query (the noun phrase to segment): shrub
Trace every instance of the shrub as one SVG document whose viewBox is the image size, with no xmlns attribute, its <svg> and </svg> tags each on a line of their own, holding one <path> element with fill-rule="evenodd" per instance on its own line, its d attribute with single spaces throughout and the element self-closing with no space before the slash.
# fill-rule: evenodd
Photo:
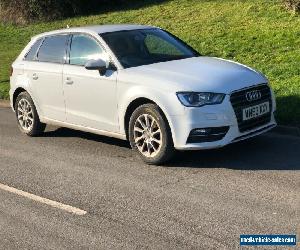
<svg viewBox="0 0 300 250">
<path fill-rule="evenodd" d="M 0 18 L 2 22 L 22 23 L 21 24 L 30 22 L 38 20 L 50 20 L 73 16 L 80 14 L 85 14 L 96 10 L 104 6 L 107 8 L 120 3 L 126 2 L 126 0 L 91 0 L 89 1 L 79 0 L 17 0 L 0 0 Z"/>
<path fill-rule="evenodd" d="M 300 0 L 284 0 L 286 7 L 296 13 L 297 11 L 299 14 L 300 10 Z"/>
</svg>

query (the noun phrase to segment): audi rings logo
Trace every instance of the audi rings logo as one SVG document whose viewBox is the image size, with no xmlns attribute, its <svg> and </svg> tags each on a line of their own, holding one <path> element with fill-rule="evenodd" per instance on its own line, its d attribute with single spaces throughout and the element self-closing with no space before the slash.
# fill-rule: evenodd
<svg viewBox="0 0 300 250">
<path fill-rule="evenodd" d="M 261 99 L 261 92 L 258 90 L 253 90 L 255 91 L 251 91 L 246 93 L 246 97 L 247 101 L 252 102 L 250 101 L 255 101 Z"/>
</svg>

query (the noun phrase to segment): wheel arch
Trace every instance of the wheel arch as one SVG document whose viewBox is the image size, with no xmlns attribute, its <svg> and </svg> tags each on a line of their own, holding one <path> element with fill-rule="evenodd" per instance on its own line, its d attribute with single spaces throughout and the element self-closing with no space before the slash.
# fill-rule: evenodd
<svg viewBox="0 0 300 250">
<path fill-rule="evenodd" d="M 13 94 L 13 98 L 12 102 L 14 111 L 15 109 L 15 104 L 17 97 L 21 94 L 19 93 L 26 92 L 28 91 L 22 87 L 18 87 L 14 92 Z"/>
<path fill-rule="evenodd" d="M 138 107 L 143 105 L 146 104 L 154 104 L 158 107 L 165 119 L 167 123 L 167 125 L 171 131 L 172 141 L 173 139 L 172 127 L 171 125 L 167 115 L 159 104 L 153 100 L 149 98 L 143 97 L 138 97 L 130 102 L 126 109 L 125 115 L 124 118 L 124 127 L 127 140 L 128 140 L 129 130 L 129 121 L 132 114 Z"/>
<path fill-rule="evenodd" d="M 39 107 L 36 103 L 36 101 L 34 97 L 28 89 L 23 86 L 18 86 L 14 91 L 12 95 L 12 102 L 14 112 L 15 110 L 15 104 L 17 97 L 21 94 L 19 93 L 26 92 L 30 95 L 30 96 L 35 106 L 37 112 L 40 118 L 41 118 L 40 113 L 41 115 L 41 111 Z"/>
</svg>

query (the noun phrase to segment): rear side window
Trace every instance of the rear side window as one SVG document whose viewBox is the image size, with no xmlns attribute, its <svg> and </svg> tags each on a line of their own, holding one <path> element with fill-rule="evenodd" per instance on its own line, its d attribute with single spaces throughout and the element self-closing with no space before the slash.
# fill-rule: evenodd
<svg viewBox="0 0 300 250">
<path fill-rule="evenodd" d="M 87 61 L 94 59 L 100 59 L 103 52 L 103 48 L 99 45 L 97 41 L 90 37 L 85 35 L 79 34 L 80 35 L 75 34 L 77 35 L 73 35 L 72 40 L 70 54 L 70 64 L 72 65 L 76 65 L 83 66 L 85 65 Z"/>
<path fill-rule="evenodd" d="M 36 41 L 32 46 L 27 54 L 26 53 L 25 60 L 29 61 L 33 61 L 37 59 L 36 58 L 37 51 L 42 41 L 42 39 L 40 39 Z"/>
<path fill-rule="evenodd" d="M 67 35 L 58 35 L 56 36 L 46 37 L 38 52 L 38 61 L 44 62 L 57 63 L 64 63 L 65 58 L 66 54 L 66 45 L 68 37 Z"/>
</svg>

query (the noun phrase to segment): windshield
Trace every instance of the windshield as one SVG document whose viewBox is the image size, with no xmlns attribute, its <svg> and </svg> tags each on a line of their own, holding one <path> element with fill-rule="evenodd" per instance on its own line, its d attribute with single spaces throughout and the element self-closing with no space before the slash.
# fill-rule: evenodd
<svg viewBox="0 0 300 250">
<path fill-rule="evenodd" d="M 197 52 L 180 40 L 167 32 L 159 29 L 143 29 L 139 30 L 122 31 L 100 34 L 124 68 L 127 68 L 156 63 L 174 60 L 189 58 L 199 56 Z"/>
</svg>

